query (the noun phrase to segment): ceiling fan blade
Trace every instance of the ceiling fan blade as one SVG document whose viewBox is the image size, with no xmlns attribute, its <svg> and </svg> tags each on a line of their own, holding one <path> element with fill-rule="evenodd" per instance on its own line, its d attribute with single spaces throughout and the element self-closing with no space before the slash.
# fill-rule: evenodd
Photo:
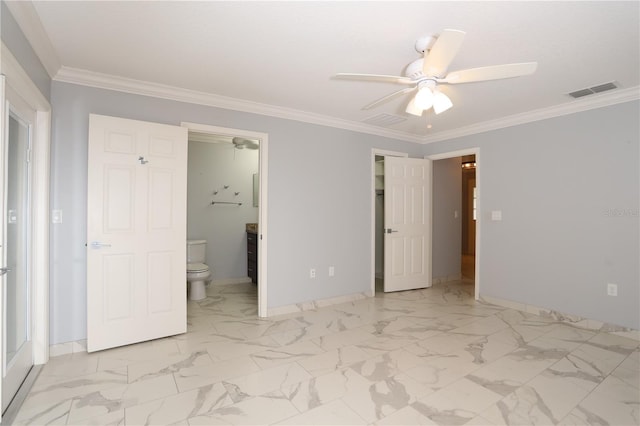
<svg viewBox="0 0 640 426">
<path fill-rule="evenodd" d="M 415 81 L 411 79 L 406 77 L 385 75 L 365 74 L 351 73 L 338 73 L 333 77 L 340 79 L 358 80 L 365 81 L 372 81 L 392 83 L 401 84 L 415 84 Z"/>
<path fill-rule="evenodd" d="M 437 81 L 441 83 L 455 84 L 511 78 L 527 75 L 534 73 L 537 67 L 537 62 L 530 62 L 526 63 L 521 63 L 507 64 L 469 69 L 451 72 L 442 80 Z"/>
<path fill-rule="evenodd" d="M 388 95 L 362 107 L 362 110 L 368 110 L 387 102 L 395 98 L 407 93 L 414 91 L 418 87 L 413 87 L 411 88 L 405 88 L 398 91 L 392 93 Z"/>
<path fill-rule="evenodd" d="M 431 49 L 425 52 L 423 68 L 423 75 L 430 77 L 440 77 L 445 75 L 446 71 L 461 47 L 466 33 L 462 31 L 448 29 L 443 31 L 441 35 L 437 39 Z"/>
</svg>

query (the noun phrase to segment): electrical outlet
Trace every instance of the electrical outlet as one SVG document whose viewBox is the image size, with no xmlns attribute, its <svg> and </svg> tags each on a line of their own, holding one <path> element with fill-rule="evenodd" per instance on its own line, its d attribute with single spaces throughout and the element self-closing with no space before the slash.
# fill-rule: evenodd
<svg viewBox="0 0 640 426">
<path fill-rule="evenodd" d="M 607 295 L 610 296 L 616 296 L 618 295 L 618 291 L 617 284 L 612 283 L 608 283 L 607 286 Z"/>
<path fill-rule="evenodd" d="M 335 270 L 334 266 L 329 266 L 329 268 L 328 273 L 329 277 L 333 277 L 335 274 Z"/>
<path fill-rule="evenodd" d="M 316 277 L 316 270 L 313 268 L 310 269 L 310 274 L 309 274 L 311 279 L 317 278 Z"/>
</svg>

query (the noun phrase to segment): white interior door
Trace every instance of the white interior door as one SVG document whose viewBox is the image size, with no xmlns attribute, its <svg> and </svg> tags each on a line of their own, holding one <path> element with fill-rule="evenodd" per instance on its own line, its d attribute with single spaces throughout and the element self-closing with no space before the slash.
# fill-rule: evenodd
<svg viewBox="0 0 640 426">
<path fill-rule="evenodd" d="M 431 287 L 431 187 L 432 169 L 431 160 L 385 156 L 384 165 L 385 170 L 384 175 L 384 291 L 388 292 Z"/>
<path fill-rule="evenodd" d="M 3 356 L 2 375 L 2 412 L 6 409 L 33 365 L 31 281 L 29 274 L 29 236 L 31 227 L 30 220 L 30 156 L 33 124 L 35 120 L 35 113 L 11 88 L 7 86 L 4 122 L 6 130 L 3 136 L 2 150 L 0 156 L 0 174 L 2 182 L 0 189 L 2 206 L 1 253 L 0 271 L 3 295 L 2 313 L 3 317 L 2 344 Z"/>
<path fill-rule="evenodd" d="M 91 114 L 90 118 L 88 165 L 87 319 L 87 347 L 90 352 L 186 332 L 186 214 L 187 172 L 187 128 Z"/>
</svg>

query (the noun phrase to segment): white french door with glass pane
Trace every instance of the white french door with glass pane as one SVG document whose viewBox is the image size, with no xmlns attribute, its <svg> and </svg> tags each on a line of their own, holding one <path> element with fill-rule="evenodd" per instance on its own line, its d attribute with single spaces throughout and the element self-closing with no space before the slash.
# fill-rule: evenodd
<svg viewBox="0 0 640 426">
<path fill-rule="evenodd" d="M 4 112 L 5 133 L 2 137 L 2 146 L 0 152 L 0 174 L 3 183 L 0 187 L 0 201 L 2 205 L 2 217 L 0 257 L 0 277 L 3 295 L 2 313 L 3 317 L 2 344 L 2 411 L 6 409 L 33 365 L 32 332 L 32 300 L 29 270 L 30 208 L 30 158 L 33 128 L 36 113 L 7 85 Z"/>
</svg>

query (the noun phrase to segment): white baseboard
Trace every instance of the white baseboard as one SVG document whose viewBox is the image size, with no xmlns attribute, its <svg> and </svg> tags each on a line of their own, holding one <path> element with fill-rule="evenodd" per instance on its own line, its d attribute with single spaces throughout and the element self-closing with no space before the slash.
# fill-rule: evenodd
<svg viewBox="0 0 640 426">
<path fill-rule="evenodd" d="M 55 357 L 74 353 L 87 352 L 87 347 L 86 340 L 79 340 L 75 341 L 57 344 L 51 345 L 49 347 L 49 357 Z"/>
<path fill-rule="evenodd" d="M 333 305 L 351 302 L 371 297 L 370 292 L 363 292 L 361 293 L 357 293 L 325 299 L 322 299 L 278 307 L 268 309 L 267 314 L 268 317 L 311 310 Z"/>
<path fill-rule="evenodd" d="M 210 284 L 212 286 L 226 285 L 233 284 L 239 284 L 250 283 L 252 278 L 248 277 L 240 277 L 238 278 L 231 278 L 216 280 L 212 280 Z"/>
<path fill-rule="evenodd" d="M 585 318 L 575 315 L 568 314 L 519 302 L 502 299 L 489 296 L 481 295 L 479 299 L 482 302 L 500 306 L 548 318 L 577 327 L 592 330 L 605 332 L 640 341 L 640 331 L 633 329 L 612 324 L 608 324 L 601 321 Z"/>
<path fill-rule="evenodd" d="M 441 284 L 454 281 L 459 281 L 463 278 L 461 272 L 456 274 L 440 277 L 433 277 L 432 280 L 432 284 Z"/>
</svg>

